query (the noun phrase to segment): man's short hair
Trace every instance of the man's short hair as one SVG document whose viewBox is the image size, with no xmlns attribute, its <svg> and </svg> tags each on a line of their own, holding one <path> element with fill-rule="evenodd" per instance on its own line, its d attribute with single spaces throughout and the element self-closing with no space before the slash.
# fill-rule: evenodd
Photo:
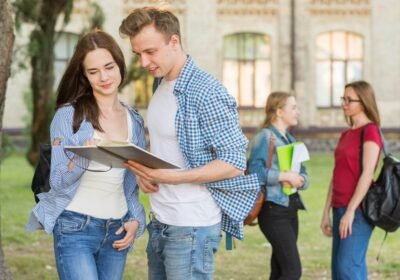
<svg viewBox="0 0 400 280">
<path fill-rule="evenodd" d="M 154 24 L 155 28 L 164 35 L 167 42 L 171 37 L 173 35 L 178 35 L 180 39 L 180 26 L 178 18 L 171 12 L 167 10 L 163 10 L 158 8 L 152 7 L 146 7 L 133 10 L 122 22 L 119 28 L 120 35 L 125 35 L 130 37 L 134 37 L 145 27 L 149 25 Z"/>
</svg>

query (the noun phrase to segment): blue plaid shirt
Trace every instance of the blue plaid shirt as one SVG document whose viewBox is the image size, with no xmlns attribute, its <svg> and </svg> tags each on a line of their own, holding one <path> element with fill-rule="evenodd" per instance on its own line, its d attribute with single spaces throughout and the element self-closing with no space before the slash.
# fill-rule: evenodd
<svg viewBox="0 0 400 280">
<path fill-rule="evenodd" d="M 189 56 L 177 80 L 174 90 L 178 105 L 175 123 L 179 145 L 184 156 L 187 168 L 194 168 L 205 165 L 216 159 L 224 161 L 244 171 L 246 165 L 246 150 L 248 142 L 241 129 L 239 122 L 236 103 L 234 99 L 217 80 L 197 67 Z M 257 175 L 243 176 L 205 184 L 223 213 L 221 222 L 222 230 L 239 239 L 243 239 L 243 221 L 255 203 L 260 188 Z"/>
</svg>

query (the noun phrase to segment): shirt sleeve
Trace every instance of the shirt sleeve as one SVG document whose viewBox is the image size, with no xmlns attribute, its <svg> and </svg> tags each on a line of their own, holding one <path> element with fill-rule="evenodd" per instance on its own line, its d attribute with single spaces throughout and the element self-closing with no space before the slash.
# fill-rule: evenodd
<svg viewBox="0 0 400 280">
<path fill-rule="evenodd" d="M 203 132 L 205 139 L 215 154 L 217 159 L 222 160 L 234 166 L 239 169 L 244 170 L 246 166 L 246 152 L 248 141 L 244 135 L 240 126 L 238 116 L 236 103 L 234 99 L 224 88 L 220 86 L 211 91 L 209 95 L 201 107 L 200 118 Z"/>
<path fill-rule="evenodd" d="M 64 152 L 64 146 L 77 146 L 83 145 L 85 141 L 91 137 L 93 133 L 93 129 L 88 122 L 83 121 L 79 130 L 73 134 L 72 123 L 74 111 L 70 105 L 69 107 L 63 107 L 57 111 L 52 121 L 50 129 L 50 140 L 52 144 L 51 161 L 51 170 L 49 179 L 51 188 L 56 191 L 61 191 L 75 183 L 81 177 L 89 163 L 89 161 L 83 158 L 76 156 L 71 152 Z M 72 158 L 74 161 L 74 168 L 69 167 Z"/>
<path fill-rule="evenodd" d="M 135 238 L 138 238 L 144 233 L 146 226 L 145 210 L 139 200 L 139 191 L 137 186 L 136 186 L 132 194 L 131 200 L 131 207 L 129 207 L 129 211 L 128 215 L 129 215 L 128 221 L 132 221 L 134 220 L 138 221 L 139 225 L 138 229 L 136 233 Z"/>
<path fill-rule="evenodd" d="M 135 238 L 139 237 L 144 233 L 146 226 L 145 210 L 139 200 L 139 189 L 136 182 L 136 174 L 131 173 L 135 181 L 134 182 L 135 186 L 130 198 L 128 201 L 130 201 L 130 205 L 128 206 L 129 212 L 128 211 L 129 218 L 128 216 L 128 221 L 132 221 L 134 220 L 138 221 L 139 225 L 138 229 L 136 233 Z M 144 128 L 144 122 L 142 117 L 136 112 L 134 114 L 134 119 L 132 123 L 132 130 L 136 138 L 137 136 L 138 146 L 145 149 L 146 144 Z M 126 171 L 129 172 L 131 171 Z"/>
<path fill-rule="evenodd" d="M 378 128 L 376 125 L 370 125 L 366 127 L 364 137 L 364 142 L 371 141 L 377 144 L 381 150 L 383 144 L 382 141 L 379 129 Z"/>
</svg>

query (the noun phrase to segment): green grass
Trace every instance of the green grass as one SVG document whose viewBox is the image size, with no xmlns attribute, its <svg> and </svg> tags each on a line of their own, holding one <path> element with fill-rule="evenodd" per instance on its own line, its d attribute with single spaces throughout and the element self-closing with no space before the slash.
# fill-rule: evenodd
<svg viewBox="0 0 400 280">
<path fill-rule="evenodd" d="M 34 199 L 29 186 L 33 171 L 22 156 L 13 156 L 6 159 L 0 168 L 0 200 L 2 224 L 2 242 L 7 262 L 10 267 L 15 279 L 57 279 L 52 246 L 52 237 L 41 232 L 27 233 L 24 228 L 30 210 L 34 205 Z M 312 159 L 307 165 L 311 181 L 311 187 L 302 193 L 308 210 L 300 212 L 300 225 L 299 248 L 302 260 L 303 270 L 303 279 L 330 279 L 330 252 L 331 240 L 323 236 L 319 228 L 320 219 L 332 170 L 332 156 L 323 154 L 312 155 Z M 271 249 L 257 227 L 245 227 L 245 241 L 236 241 L 236 249 L 232 251 L 225 251 L 223 241 L 216 257 L 216 268 L 215 279 L 233 280 L 246 279 L 267 279 L 269 270 L 269 260 Z M 370 279 L 400 279 L 400 240 L 397 232 L 389 235 L 383 246 L 379 263 L 375 260 L 384 234 L 381 230 L 376 229 L 370 242 L 368 257 Z M 124 279 L 147 279 L 147 262 L 145 252 L 147 240 L 147 233 L 136 242 L 135 249 L 129 256 Z M 146 195 L 141 195 L 142 202 L 148 209 L 148 201 Z"/>
</svg>

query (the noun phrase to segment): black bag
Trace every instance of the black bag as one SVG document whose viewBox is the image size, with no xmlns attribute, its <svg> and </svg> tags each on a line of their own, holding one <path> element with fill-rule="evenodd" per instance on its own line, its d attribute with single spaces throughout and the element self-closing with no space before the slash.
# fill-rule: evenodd
<svg viewBox="0 0 400 280">
<path fill-rule="evenodd" d="M 44 192 L 48 192 L 50 189 L 49 178 L 50 174 L 51 154 L 51 144 L 40 144 L 40 151 L 39 160 L 34 172 L 34 175 L 32 180 L 31 187 L 36 203 L 40 201 L 37 195 Z"/>
<path fill-rule="evenodd" d="M 400 226 L 400 161 L 392 155 L 388 153 L 382 133 L 381 134 L 384 155 L 383 164 L 377 180 L 371 186 L 362 202 L 362 209 L 365 216 L 370 223 L 382 229 L 387 232 L 395 232 Z M 361 144 L 362 147 L 363 140 Z"/>
</svg>

